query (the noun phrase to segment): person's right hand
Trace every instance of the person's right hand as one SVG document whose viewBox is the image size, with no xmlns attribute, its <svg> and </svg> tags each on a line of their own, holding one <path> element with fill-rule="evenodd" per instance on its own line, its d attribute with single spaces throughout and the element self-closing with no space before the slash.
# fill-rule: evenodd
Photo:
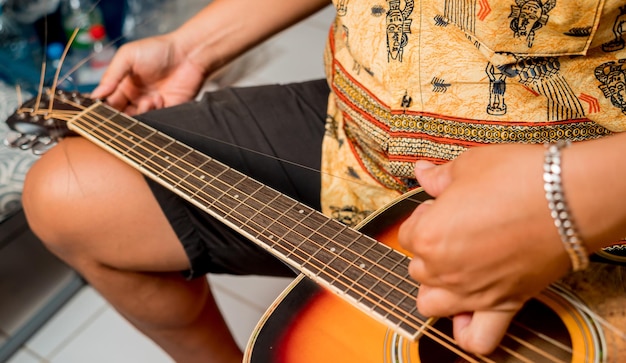
<svg viewBox="0 0 626 363">
<path fill-rule="evenodd" d="M 99 85 L 91 94 L 91 98 L 106 99 L 107 103 L 113 107 L 130 115 L 141 113 L 154 109 L 171 106 L 192 100 L 198 93 L 206 78 L 206 71 L 202 66 L 193 63 L 188 56 L 177 45 L 175 36 L 171 33 L 165 35 L 148 38 L 123 45 L 117 52 L 107 70 L 103 76 Z"/>
</svg>

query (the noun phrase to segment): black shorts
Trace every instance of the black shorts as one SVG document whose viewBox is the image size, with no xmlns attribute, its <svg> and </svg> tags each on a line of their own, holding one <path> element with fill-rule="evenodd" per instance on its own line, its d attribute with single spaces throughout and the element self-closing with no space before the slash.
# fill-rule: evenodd
<svg viewBox="0 0 626 363">
<path fill-rule="evenodd" d="M 321 146 L 324 133 L 329 90 L 325 79 L 294 84 L 225 89 L 208 93 L 199 101 L 154 111 L 141 115 L 137 118 L 189 146 L 315 209 L 320 209 L 320 185 Z M 204 275 L 208 273 L 251 274 L 282 276 L 293 276 L 294 272 L 286 265 L 255 244 L 155 182 L 148 180 L 151 189 L 185 249 L 190 261 L 190 270 L 183 272 L 190 278 Z"/>
</svg>

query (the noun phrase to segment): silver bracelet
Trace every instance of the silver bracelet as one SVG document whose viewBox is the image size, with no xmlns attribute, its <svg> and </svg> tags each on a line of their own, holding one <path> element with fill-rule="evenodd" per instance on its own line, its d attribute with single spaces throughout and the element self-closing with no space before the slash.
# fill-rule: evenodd
<svg viewBox="0 0 626 363">
<path fill-rule="evenodd" d="M 568 140 L 561 140 L 556 143 L 546 144 L 546 149 L 544 161 L 544 171 L 543 175 L 544 183 L 544 188 L 549 207 L 554 223 L 557 228 L 565 249 L 571 261 L 573 271 L 578 271 L 586 269 L 589 264 L 589 257 L 586 249 L 576 230 L 574 222 L 568 208 L 562 185 L 561 172 L 561 150 L 572 143 Z"/>
</svg>

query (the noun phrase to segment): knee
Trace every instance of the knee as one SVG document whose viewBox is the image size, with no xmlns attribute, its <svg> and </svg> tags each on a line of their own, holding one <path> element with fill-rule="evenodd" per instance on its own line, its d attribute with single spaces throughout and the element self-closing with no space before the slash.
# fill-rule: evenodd
<svg viewBox="0 0 626 363">
<path fill-rule="evenodd" d="M 74 168 L 72 164 L 75 160 L 76 140 L 65 140 L 42 156 L 30 169 L 25 179 L 22 202 L 29 224 L 34 233 L 47 245 L 68 241 L 65 237 L 75 213 L 72 202 L 77 200 L 80 189 L 77 172 L 82 174 L 82 170 Z"/>
<path fill-rule="evenodd" d="M 118 161 L 99 148 L 82 138 L 74 137 L 63 140 L 45 154 L 32 166 L 25 179 L 22 202 L 27 219 L 31 228 L 47 247 L 58 255 L 65 255 L 78 245 L 86 243 L 91 229 L 97 226 L 98 214 L 102 212 L 101 207 L 104 203 L 102 193 L 103 186 L 115 179 L 116 171 L 110 168 L 119 168 Z"/>
</svg>

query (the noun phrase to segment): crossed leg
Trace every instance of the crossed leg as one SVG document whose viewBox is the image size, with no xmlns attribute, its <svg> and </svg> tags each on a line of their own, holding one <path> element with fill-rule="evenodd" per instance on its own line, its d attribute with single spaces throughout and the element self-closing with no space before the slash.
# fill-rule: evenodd
<svg viewBox="0 0 626 363">
<path fill-rule="evenodd" d="M 23 205 L 31 228 L 51 251 L 75 269 L 123 315 L 141 331 L 156 342 L 177 362 L 241 362 L 241 352 L 232 337 L 215 302 L 206 279 L 185 280 L 179 272 L 189 268 L 187 256 L 142 175 L 121 161 L 81 137 L 64 139 L 33 165 L 24 183 Z"/>
</svg>

